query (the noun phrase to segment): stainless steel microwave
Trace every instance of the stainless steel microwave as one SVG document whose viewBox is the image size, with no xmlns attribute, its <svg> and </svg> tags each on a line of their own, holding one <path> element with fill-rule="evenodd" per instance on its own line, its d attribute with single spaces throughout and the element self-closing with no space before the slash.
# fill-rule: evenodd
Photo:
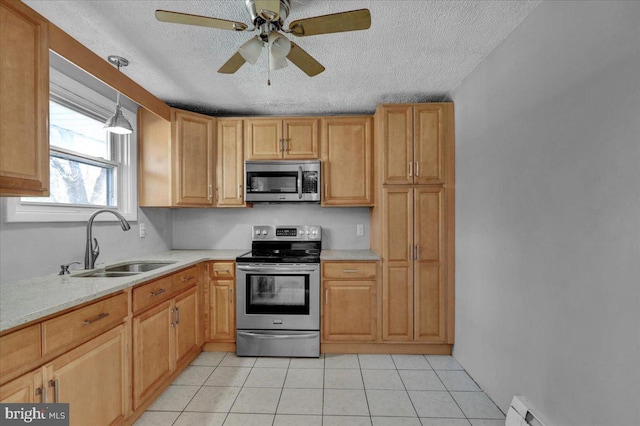
<svg viewBox="0 0 640 426">
<path fill-rule="evenodd" d="M 245 201 L 255 203 L 275 203 L 294 202 L 317 203 L 321 202 L 321 164 L 319 160 L 302 161 L 292 160 L 276 160 L 274 161 L 245 161 L 245 180 L 244 184 L 245 190 Z"/>
</svg>

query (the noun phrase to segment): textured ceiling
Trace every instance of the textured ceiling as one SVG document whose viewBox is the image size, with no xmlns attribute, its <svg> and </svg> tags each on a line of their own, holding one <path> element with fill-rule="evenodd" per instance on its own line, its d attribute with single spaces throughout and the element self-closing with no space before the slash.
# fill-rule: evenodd
<svg viewBox="0 0 640 426">
<path fill-rule="evenodd" d="M 233 75 L 218 74 L 217 70 L 253 33 L 157 22 L 153 13 L 157 8 L 245 22 L 249 24 L 249 15 L 242 0 L 158 1 L 75 0 L 71 1 L 25 0 L 27 4 L 103 58 L 113 54 L 129 59 L 130 65 L 122 71 L 159 98 L 172 105 L 196 111 L 227 115 L 273 115 L 371 113 L 379 102 L 411 102 L 443 100 L 541 1 L 464 1 L 372 0 L 366 1 L 292 0 L 290 15 L 285 24 L 297 19 L 364 8 L 371 11 L 372 23 L 370 30 L 298 38 L 290 35 L 291 39 L 326 67 L 326 71 L 315 77 L 309 77 L 291 63 L 285 68 L 271 73 L 271 86 L 267 86 L 267 55 L 263 54 L 256 65 L 245 64 Z"/>
</svg>

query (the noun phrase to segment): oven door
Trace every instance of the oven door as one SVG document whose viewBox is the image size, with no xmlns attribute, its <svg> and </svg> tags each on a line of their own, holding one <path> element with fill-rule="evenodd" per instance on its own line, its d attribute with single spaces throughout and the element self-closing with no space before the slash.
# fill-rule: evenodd
<svg viewBox="0 0 640 426">
<path fill-rule="evenodd" d="M 237 330 L 319 330 L 320 326 L 320 281 L 318 264 L 237 264 Z"/>
</svg>

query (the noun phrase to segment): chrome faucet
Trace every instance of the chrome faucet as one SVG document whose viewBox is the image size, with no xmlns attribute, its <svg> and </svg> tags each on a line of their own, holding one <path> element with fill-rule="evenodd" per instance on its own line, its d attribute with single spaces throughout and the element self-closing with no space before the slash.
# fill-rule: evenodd
<svg viewBox="0 0 640 426">
<path fill-rule="evenodd" d="M 87 224 L 86 237 L 87 235 L 84 264 L 84 269 L 93 269 L 95 266 L 95 262 L 100 253 L 97 239 L 92 238 L 92 226 L 95 218 L 99 213 L 108 212 L 114 214 L 119 220 L 123 231 L 127 231 L 130 229 L 130 225 L 124 217 L 117 211 L 109 209 L 101 209 L 94 212 L 90 217 Z"/>
</svg>

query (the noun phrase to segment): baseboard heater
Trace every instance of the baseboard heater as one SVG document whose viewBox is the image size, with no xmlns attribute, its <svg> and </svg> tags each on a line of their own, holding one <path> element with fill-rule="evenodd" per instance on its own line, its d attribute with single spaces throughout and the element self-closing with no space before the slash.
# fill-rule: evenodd
<svg viewBox="0 0 640 426">
<path fill-rule="evenodd" d="M 516 395 L 513 398 L 506 417 L 505 426 L 553 426 L 538 412 L 533 407 L 529 400 L 522 396 Z"/>
</svg>

